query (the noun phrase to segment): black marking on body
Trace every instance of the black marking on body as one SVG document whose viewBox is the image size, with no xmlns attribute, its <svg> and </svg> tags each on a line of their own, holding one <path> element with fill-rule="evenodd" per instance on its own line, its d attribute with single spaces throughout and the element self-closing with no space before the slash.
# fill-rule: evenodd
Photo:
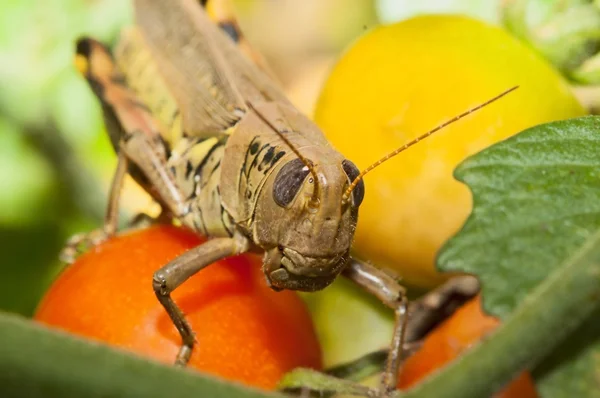
<svg viewBox="0 0 600 398">
<path fill-rule="evenodd" d="M 275 155 L 275 148 L 274 146 L 270 146 L 263 157 L 262 161 L 258 164 L 257 169 L 259 171 L 263 171 L 264 168 L 267 167 L 274 157 Z"/>
<path fill-rule="evenodd" d="M 188 179 L 189 179 L 193 170 L 193 167 L 191 161 L 187 160 L 186 165 L 185 178 Z"/>
<path fill-rule="evenodd" d="M 200 178 L 202 171 L 202 170 L 208 161 L 211 157 L 215 150 L 225 144 L 221 141 L 217 141 L 209 150 L 206 155 L 198 165 L 195 170 L 194 173 L 194 178 Z M 196 184 L 198 183 L 197 181 Z M 202 188 L 203 184 L 201 187 Z"/>
<path fill-rule="evenodd" d="M 221 204 L 220 208 L 221 212 L 221 222 L 224 228 L 230 236 L 233 236 L 234 232 L 232 228 L 234 222 L 233 221 L 230 215 Z M 221 201 L 221 197 L 220 188 L 218 185 L 215 190 L 215 194 L 220 203 L 222 203 Z M 225 221 L 228 220 L 229 224 Z"/>
<path fill-rule="evenodd" d="M 186 163 L 186 170 L 185 177 L 188 179 L 193 176 L 194 181 L 192 190 L 190 194 L 187 198 L 188 201 L 196 198 L 198 192 L 204 188 L 214 173 L 220 165 L 221 161 L 219 160 L 213 168 L 205 180 L 202 179 L 202 173 L 205 166 L 213 156 L 214 151 L 225 144 L 226 140 L 221 139 L 214 144 L 208 151 L 200 163 L 193 169 L 193 173 L 189 170 L 192 166 L 191 162 Z M 190 145 L 186 151 L 192 147 L 195 145 Z M 200 139 L 199 142 L 205 141 L 204 139 Z"/>
<path fill-rule="evenodd" d="M 103 84 L 95 78 L 88 74 L 86 77 L 86 79 L 91 88 L 95 95 L 99 97 L 100 98 L 102 102 L 107 103 L 105 98 L 104 96 L 105 92 L 105 88 L 104 84 Z"/>
<path fill-rule="evenodd" d="M 198 137 L 193 140 L 196 142 L 193 142 L 188 145 L 187 146 L 184 151 L 179 154 L 180 159 L 181 158 L 186 158 L 189 152 L 189 151 L 197 145 L 205 141 L 206 139 L 207 138 Z"/>
<path fill-rule="evenodd" d="M 123 133 L 122 138 L 124 143 L 126 143 L 136 135 L 140 134 L 142 132 L 139 130 L 134 130 L 130 132 L 126 130 L 123 130 Z"/>
<path fill-rule="evenodd" d="M 268 143 L 261 146 L 259 140 L 258 141 L 259 136 L 255 136 L 248 146 L 240 172 L 241 177 L 238 181 L 238 192 L 240 192 L 246 200 L 252 199 L 253 189 L 246 184 L 246 190 L 241 189 L 243 181 L 248 182 L 253 169 L 263 173 L 265 176 L 286 153 L 286 151 L 281 150 L 277 151 L 277 146 Z"/>
<path fill-rule="evenodd" d="M 257 153 L 249 167 L 246 170 L 245 168 L 246 173 L 246 177 L 248 177 L 252 169 L 258 166 L 258 159 L 260 155 L 266 148 L 270 147 L 270 144 L 267 143 L 262 146 Z M 245 167 L 245 162 L 244 165 Z"/>
<path fill-rule="evenodd" d="M 120 86 L 127 87 L 127 82 L 124 76 L 119 73 L 117 73 L 110 76 L 110 81 L 115 84 Z"/>
<path fill-rule="evenodd" d="M 275 147 L 271 146 L 269 149 L 263 158 L 263 159 L 262 163 L 265 164 L 270 162 L 273 158 L 275 154 Z"/>
<path fill-rule="evenodd" d="M 219 160 L 215 165 L 211 171 L 209 175 L 209 180 L 210 178 L 210 176 L 211 178 L 213 174 L 217 171 L 221 164 L 221 160 Z"/>
<path fill-rule="evenodd" d="M 196 185 L 194 185 L 194 186 L 191 193 L 190 194 L 186 199 L 188 201 L 190 201 L 196 198 L 197 196 L 196 189 Z"/>
<path fill-rule="evenodd" d="M 157 135 L 157 139 L 161 142 L 161 144 L 164 148 L 165 155 L 166 159 L 169 159 L 170 158 L 172 154 L 170 146 L 161 135 Z"/>
<path fill-rule="evenodd" d="M 232 228 L 233 221 L 232 221 L 231 217 L 227 211 L 221 205 L 221 222 L 223 226 L 223 227 L 230 237 L 234 235 L 234 231 Z M 220 193 L 219 195 L 219 201 L 220 199 Z M 225 221 L 229 221 L 229 224 Z"/>
<path fill-rule="evenodd" d="M 241 34 L 235 22 L 231 21 L 223 21 L 218 24 L 221 29 L 236 43 L 239 43 L 241 38 Z"/>
<path fill-rule="evenodd" d="M 265 174 L 266 175 L 273 167 L 286 153 L 285 151 L 279 151 L 271 160 L 271 161 L 268 167 L 264 169 L 263 174 Z"/>
<path fill-rule="evenodd" d="M 76 54 L 81 55 L 88 59 L 88 62 L 92 51 L 91 40 L 91 39 L 86 38 L 82 38 L 77 41 L 76 46 Z"/>
<path fill-rule="evenodd" d="M 193 221 L 194 229 L 199 232 L 206 234 L 204 225 L 199 224 L 197 219 L 195 217 Z"/>
<path fill-rule="evenodd" d="M 205 221 L 203 217 L 203 212 L 201 206 L 196 202 L 195 204 L 197 217 L 199 218 L 201 226 L 201 228 L 198 228 L 198 221 L 195 216 L 194 218 L 194 225 L 198 231 L 202 233 L 206 236 L 208 233 Z"/>
</svg>

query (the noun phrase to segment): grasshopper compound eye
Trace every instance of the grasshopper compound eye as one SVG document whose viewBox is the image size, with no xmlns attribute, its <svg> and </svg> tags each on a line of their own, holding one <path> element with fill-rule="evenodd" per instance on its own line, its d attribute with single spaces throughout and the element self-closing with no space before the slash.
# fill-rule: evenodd
<svg viewBox="0 0 600 398">
<path fill-rule="evenodd" d="M 290 161 L 283 166 L 278 173 L 275 179 L 273 187 L 273 199 L 278 205 L 285 208 L 290 204 L 297 195 L 303 183 L 310 171 L 308 167 L 304 163 L 301 159 L 297 158 Z"/>
<path fill-rule="evenodd" d="M 354 207 L 359 207 L 362 202 L 364 198 L 365 192 L 364 180 L 360 179 L 356 186 L 352 191 L 352 202 Z M 350 161 L 346 159 L 342 163 L 342 167 L 344 171 L 348 177 L 350 184 L 360 175 L 360 171 L 355 164 Z"/>
</svg>

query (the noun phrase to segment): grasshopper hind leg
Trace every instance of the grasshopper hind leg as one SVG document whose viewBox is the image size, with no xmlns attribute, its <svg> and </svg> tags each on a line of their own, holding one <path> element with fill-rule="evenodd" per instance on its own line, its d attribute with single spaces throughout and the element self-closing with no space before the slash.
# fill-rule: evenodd
<svg viewBox="0 0 600 398">
<path fill-rule="evenodd" d="M 160 203 L 164 214 L 171 214 L 176 217 L 184 211 L 181 195 L 174 182 L 174 178 L 166 169 L 165 149 L 161 140 L 159 131 L 152 116 L 139 100 L 136 95 L 127 85 L 123 76 L 116 66 L 109 50 L 102 44 L 92 39 L 80 39 L 77 44 L 76 64 L 80 72 L 85 78 L 102 105 L 104 119 L 106 128 L 112 144 L 118 156 L 117 168 L 111 186 L 105 219 L 102 227 L 89 233 L 74 235 L 67 243 L 59 257 L 70 264 L 78 255 L 114 235 L 118 229 L 119 201 L 125 176 L 128 172 L 135 179 Z"/>
</svg>

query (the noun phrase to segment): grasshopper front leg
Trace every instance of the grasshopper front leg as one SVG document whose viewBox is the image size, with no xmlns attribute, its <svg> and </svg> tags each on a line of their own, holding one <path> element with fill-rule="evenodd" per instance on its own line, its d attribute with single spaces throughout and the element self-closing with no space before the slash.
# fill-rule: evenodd
<svg viewBox="0 0 600 398">
<path fill-rule="evenodd" d="M 190 359 L 194 343 L 194 334 L 183 313 L 171 297 L 172 292 L 190 277 L 215 261 L 247 251 L 249 247 L 248 239 L 240 235 L 235 235 L 231 238 L 219 238 L 213 239 L 179 256 L 154 273 L 152 285 L 158 299 L 163 306 L 181 335 L 182 343 L 175 362 L 178 365 L 186 365 Z"/>
<path fill-rule="evenodd" d="M 387 396 L 396 389 L 399 367 L 401 363 L 408 316 L 408 301 L 406 297 L 405 290 L 393 277 L 381 270 L 369 264 L 360 262 L 352 258 L 349 264 L 343 272 L 343 275 L 353 281 L 368 292 L 379 298 L 384 304 L 394 310 L 395 316 L 395 322 L 391 344 L 382 378 L 379 392 L 381 396 Z"/>
</svg>

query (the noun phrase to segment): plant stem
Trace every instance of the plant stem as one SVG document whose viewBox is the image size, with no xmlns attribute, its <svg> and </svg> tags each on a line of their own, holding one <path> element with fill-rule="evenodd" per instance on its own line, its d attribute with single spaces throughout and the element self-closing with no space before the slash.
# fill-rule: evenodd
<svg viewBox="0 0 600 398">
<path fill-rule="evenodd" d="M 144 398 L 180 398 L 200 397 L 223 398 L 275 398 L 283 395 L 263 392 L 223 381 L 189 370 L 181 369 L 151 361 L 104 345 L 73 337 L 64 333 L 52 330 L 17 316 L 0 313 L 0 396 L 4 398 L 20 397 L 41 398 L 101 397 Z"/>
</svg>

